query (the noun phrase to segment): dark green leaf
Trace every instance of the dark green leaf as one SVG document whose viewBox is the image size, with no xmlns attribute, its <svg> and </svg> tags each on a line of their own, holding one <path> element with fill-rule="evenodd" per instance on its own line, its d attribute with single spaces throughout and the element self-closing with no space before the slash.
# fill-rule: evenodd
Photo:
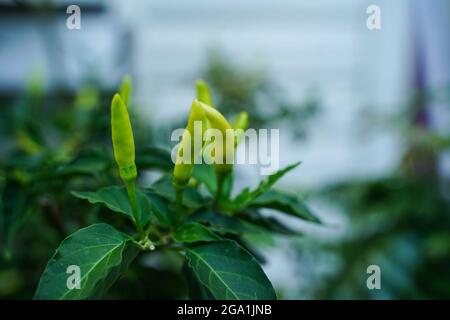
<svg viewBox="0 0 450 320">
<path fill-rule="evenodd" d="M 111 210 L 126 215 L 130 220 L 134 222 L 132 210 L 125 187 L 115 186 L 109 186 L 111 187 L 106 187 L 94 192 L 81 192 L 73 191 L 72 193 L 75 197 L 87 200 L 93 204 L 99 203 L 107 206 Z M 140 212 L 140 219 L 143 228 L 149 221 L 151 212 L 151 205 L 148 199 L 141 191 L 137 190 L 138 208 Z"/>
<path fill-rule="evenodd" d="M 276 299 L 276 294 L 269 280 L 256 260 L 247 251 L 242 248 L 234 241 L 225 240 L 223 241 L 211 242 L 193 245 L 186 250 L 186 256 L 190 267 L 195 274 L 199 282 L 209 290 L 215 299 L 264 299 L 271 300 Z"/>
<path fill-rule="evenodd" d="M 309 221 L 313 222 L 320 223 L 320 221 L 303 202 L 300 198 L 294 195 L 285 192 L 274 190 L 268 190 L 251 202 L 251 207 L 258 208 L 266 208 L 276 210 L 290 215 L 296 217 Z"/>
<path fill-rule="evenodd" d="M 138 248 L 133 242 L 132 238 L 125 234 L 118 231 L 108 224 L 96 224 L 80 230 L 71 235 L 63 241 L 49 262 L 41 278 L 35 295 L 35 299 L 86 299 L 99 297 L 121 276 L 128 266 L 138 253 Z M 69 278 L 72 274 L 67 272 L 69 266 L 78 266 L 80 269 L 80 289 L 75 288 L 69 289 L 67 284 L 70 284 Z"/>
<path fill-rule="evenodd" d="M 193 214 L 189 217 L 188 221 L 193 221 L 208 225 L 215 233 L 224 234 L 234 234 L 239 235 L 248 232 L 260 232 L 261 230 L 241 220 L 219 213 L 208 210 L 203 211 L 199 211 Z"/>
<path fill-rule="evenodd" d="M 189 268 L 187 263 L 185 263 L 182 268 L 182 272 L 186 280 L 189 292 L 189 298 L 193 300 L 214 300 L 214 297 L 209 290 L 198 281 L 196 276 L 190 268 Z"/>
<path fill-rule="evenodd" d="M 244 248 L 250 252 L 258 261 L 263 262 L 265 261 L 263 256 L 256 249 L 252 247 L 242 238 L 243 236 L 262 235 L 265 237 L 270 237 L 270 234 L 266 233 L 263 234 L 264 230 L 261 226 L 249 223 L 242 219 L 237 219 L 236 217 L 232 217 L 216 212 L 209 210 L 205 210 L 203 211 L 199 211 L 193 214 L 189 217 L 188 221 L 195 221 L 207 225 L 209 229 L 222 236 L 225 238 L 232 239 L 236 241 Z"/>
<path fill-rule="evenodd" d="M 269 238 L 271 241 L 271 235 L 267 233 L 263 233 L 259 232 L 261 233 L 253 233 L 240 236 L 232 236 L 226 239 L 235 240 L 240 246 L 249 252 L 258 262 L 258 263 L 263 264 L 266 262 L 266 258 L 265 258 L 263 253 L 258 249 L 249 241 L 246 238 L 253 236 L 258 236 L 259 235 L 265 238 Z M 259 247 L 261 244 L 259 240 L 258 239 L 257 243 Z"/>
<path fill-rule="evenodd" d="M 173 203 L 175 202 L 175 191 L 172 185 L 171 177 L 167 176 L 155 182 L 149 189 L 162 196 L 168 200 Z M 183 205 L 188 208 L 195 209 L 202 207 L 204 205 L 204 201 L 202 197 L 196 189 L 188 187 L 184 190 L 183 195 Z"/>
<path fill-rule="evenodd" d="M 293 169 L 297 167 L 301 162 L 297 162 L 297 163 L 290 165 L 283 169 L 271 175 L 265 180 L 261 181 L 259 185 L 256 189 L 251 191 L 247 188 L 242 191 L 236 198 L 233 204 L 235 212 L 240 211 L 244 209 L 252 203 L 255 199 L 268 190 L 282 177 L 288 172 Z"/>
<path fill-rule="evenodd" d="M 291 229 L 276 219 L 272 217 L 267 217 L 263 216 L 257 212 L 253 211 L 246 211 L 245 214 L 239 215 L 240 218 L 244 220 L 253 225 L 257 226 L 262 229 L 268 231 L 285 235 L 300 235 L 301 233 L 297 231 Z"/>
<path fill-rule="evenodd" d="M 215 170 L 213 165 L 209 165 L 205 163 L 201 163 L 203 164 L 198 164 L 194 165 L 194 170 L 193 168 L 192 176 L 197 180 L 202 183 L 206 186 L 210 193 L 213 197 L 216 193 L 217 187 L 217 179 Z"/>
<path fill-rule="evenodd" d="M 216 235 L 213 232 L 203 225 L 198 223 L 188 223 L 178 228 L 173 234 L 173 238 L 176 242 L 185 243 L 190 243 L 204 241 L 216 241 L 221 239 Z"/>
<path fill-rule="evenodd" d="M 163 197 L 152 190 L 143 190 L 143 194 L 148 198 L 151 206 L 151 210 L 153 215 L 156 220 L 155 223 L 159 225 L 164 227 L 168 227 L 172 225 L 175 221 L 176 216 L 174 211 L 170 207 L 169 201 Z"/>
</svg>

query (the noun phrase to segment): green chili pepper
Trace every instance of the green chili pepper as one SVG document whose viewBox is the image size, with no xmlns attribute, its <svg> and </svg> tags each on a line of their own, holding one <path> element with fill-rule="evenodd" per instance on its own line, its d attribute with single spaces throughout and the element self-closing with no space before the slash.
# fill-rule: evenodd
<svg viewBox="0 0 450 320">
<path fill-rule="evenodd" d="M 221 131 L 223 133 L 225 133 L 227 129 L 232 129 L 231 126 L 224 116 L 217 110 L 214 108 L 204 103 L 200 102 L 199 102 L 202 108 L 204 109 L 206 116 L 210 122 L 212 127 L 217 129 Z"/>
<path fill-rule="evenodd" d="M 181 218 L 181 207 L 183 191 L 188 184 L 192 173 L 194 162 L 200 153 L 204 145 L 203 133 L 205 128 L 214 128 L 219 130 L 225 140 L 222 145 L 222 150 L 215 149 L 216 152 L 220 152 L 219 157 L 222 157 L 223 163 L 216 163 L 216 169 L 218 180 L 218 188 L 216 197 L 216 201 L 220 199 L 223 183 L 226 178 L 230 176 L 232 165 L 225 162 L 230 157 L 234 157 L 234 140 L 232 146 L 228 147 L 226 140 L 228 135 L 234 138 L 233 128 L 222 114 L 212 107 L 198 100 L 194 100 L 192 104 L 187 126 L 183 134 L 179 147 L 173 175 L 173 185 L 176 191 L 176 196 L 177 218 L 179 222 Z M 194 131 L 194 125 L 195 121 L 201 121 L 201 132 Z M 241 115 L 239 122 L 239 126 L 244 126 L 247 121 L 245 115 Z M 187 160 L 187 164 L 184 160 L 184 151 L 190 149 L 190 154 Z M 201 147 L 194 144 L 197 139 L 202 141 Z M 195 137 L 196 134 L 201 134 L 200 139 Z M 197 88 L 202 87 L 201 85 L 199 86 L 197 81 Z"/>
<path fill-rule="evenodd" d="M 200 79 L 196 81 L 196 87 L 197 99 L 201 102 L 206 104 L 212 107 L 214 107 L 211 93 L 210 92 L 208 85 L 204 81 Z"/>
<path fill-rule="evenodd" d="M 127 75 L 123 78 L 120 89 L 119 94 L 123 102 L 128 106 L 130 105 L 130 97 L 132 93 L 132 81 L 130 76 L 128 75 Z"/>
<path fill-rule="evenodd" d="M 223 163 L 216 164 L 216 172 L 228 172 L 232 169 L 232 164 L 227 164 L 226 161 L 227 157 L 234 157 L 234 148 L 228 148 L 226 143 L 227 131 L 231 133 L 232 127 L 226 119 L 220 112 L 213 108 L 201 102 L 201 106 L 202 106 L 206 114 L 206 116 L 212 128 L 220 130 L 222 134 L 224 140 L 222 144 L 222 155 Z"/>
<path fill-rule="evenodd" d="M 249 121 L 249 117 L 247 112 L 240 112 L 234 119 L 232 123 L 233 130 L 234 129 L 240 129 L 244 130 L 248 127 Z"/>
<path fill-rule="evenodd" d="M 196 149 L 195 142 L 195 134 L 202 135 L 207 127 L 206 122 L 206 115 L 204 109 L 199 101 L 193 100 L 187 126 L 183 134 L 181 142 L 180 142 L 173 174 L 173 185 L 177 188 L 184 188 L 189 182 L 192 173 L 193 165 L 195 160 L 201 152 L 201 148 L 203 145 Z M 196 120 L 201 122 L 201 132 L 194 132 L 194 127 Z M 190 156 L 186 164 L 183 160 L 183 152 L 186 152 L 190 147 Z M 203 137 L 197 137 L 198 140 L 203 142 Z"/>
<path fill-rule="evenodd" d="M 112 101 L 111 108 L 111 116 L 112 138 L 115 159 L 118 166 L 120 176 L 124 182 L 127 190 L 129 200 L 132 208 L 133 218 L 136 226 L 142 238 L 145 236 L 140 220 L 137 204 L 136 191 L 136 187 L 135 183 L 137 175 L 137 169 L 135 163 L 135 148 L 133 134 L 130 120 L 127 108 L 119 95 L 120 94 L 115 94 Z"/>
<path fill-rule="evenodd" d="M 124 181 L 134 179 L 137 175 L 137 171 L 135 163 L 135 148 L 133 134 L 128 112 L 127 108 L 120 96 L 117 93 L 113 98 L 111 106 L 111 116 L 112 138 L 115 159 L 118 165 L 120 176 Z"/>
<path fill-rule="evenodd" d="M 247 128 L 249 124 L 249 117 L 247 112 L 240 112 L 235 118 L 232 123 L 232 127 L 235 131 L 235 145 L 236 147 L 239 143 L 242 137 L 244 132 Z"/>
</svg>

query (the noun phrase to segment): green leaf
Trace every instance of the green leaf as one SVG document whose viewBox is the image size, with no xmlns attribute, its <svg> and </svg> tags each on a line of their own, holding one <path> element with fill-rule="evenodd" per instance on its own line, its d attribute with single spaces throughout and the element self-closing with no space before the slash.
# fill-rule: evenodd
<svg viewBox="0 0 450 320">
<path fill-rule="evenodd" d="M 194 178 L 201 183 L 205 185 L 211 196 L 215 197 L 217 192 L 217 176 L 215 166 L 206 164 L 205 162 L 200 164 L 196 164 L 193 169 L 192 176 Z M 222 197 L 224 200 L 222 201 L 227 201 L 232 187 L 233 171 L 231 174 L 227 175 L 224 180 L 223 183 Z"/>
<path fill-rule="evenodd" d="M 191 215 L 188 219 L 188 221 L 193 222 L 197 222 L 208 225 L 208 227 L 216 233 L 223 234 L 231 234 L 240 235 L 244 233 L 261 232 L 261 229 L 255 227 L 241 220 L 219 213 L 209 210 L 203 210 L 195 213 Z"/>
<path fill-rule="evenodd" d="M 177 242 L 184 243 L 190 243 L 204 241 L 216 241 L 221 239 L 216 235 L 213 232 L 203 225 L 198 223 L 189 223 L 184 225 L 183 225 L 176 230 L 172 235 L 173 239 Z"/>
<path fill-rule="evenodd" d="M 251 202 L 251 207 L 258 208 L 266 208 L 276 210 L 290 215 L 299 218 L 309 221 L 317 223 L 321 223 L 320 219 L 313 214 L 311 210 L 307 207 L 301 199 L 295 195 L 280 191 L 274 190 L 268 190 Z"/>
<path fill-rule="evenodd" d="M 174 165 L 173 164 L 170 151 L 159 147 L 146 147 L 145 149 L 139 150 L 138 155 L 136 158 L 136 164 L 139 169 L 149 169 L 158 168 L 163 170 L 168 171 L 172 170 Z"/>
<path fill-rule="evenodd" d="M 264 230 L 267 231 L 284 235 L 300 235 L 302 234 L 298 231 L 293 230 L 286 226 L 282 223 L 273 217 L 267 217 L 263 216 L 257 212 L 253 211 L 247 211 L 238 217 L 247 222 Z"/>
<path fill-rule="evenodd" d="M 203 211 L 199 211 L 191 215 L 188 220 L 190 222 L 198 222 L 206 225 L 214 232 L 222 235 L 231 234 L 237 235 L 252 234 L 260 234 L 266 231 L 286 235 L 300 235 L 300 233 L 291 229 L 272 217 L 264 217 L 257 213 L 247 210 L 243 213 L 232 217 L 219 213 L 208 210 Z"/>
<path fill-rule="evenodd" d="M 146 190 L 151 190 L 167 199 L 168 200 L 173 203 L 175 202 L 175 192 L 170 176 L 165 176 L 151 185 L 152 186 Z M 204 205 L 204 201 L 202 197 L 195 188 L 187 187 L 183 193 L 183 205 L 188 208 L 194 209 L 198 209 Z"/>
<path fill-rule="evenodd" d="M 132 238 L 107 224 L 96 224 L 79 230 L 68 237 L 63 241 L 49 262 L 41 278 L 34 299 L 85 299 L 101 297 L 109 288 L 126 270 L 139 251 Z M 68 266 L 78 266 L 80 270 L 80 288 L 69 289 L 67 284 L 71 283 L 69 277 L 75 274 L 67 273 Z"/>
<path fill-rule="evenodd" d="M 272 245 L 273 241 L 273 237 L 269 233 L 265 233 L 259 232 L 261 233 L 253 233 L 247 234 L 240 236 L 227 238 L 230 240 L 234 240 L 243 248 L 247 251 L 256 259 L 258 263 L 263 264 L 267 261 L 263 253 L 258 249 L 262 246 L 268 246 Z M 258 246 L 258 248 L 255 247 Z"/>
<path fill-rule="evenodd" d="M 197 278 L 200 283 L 208 289 L 215 299 L 247 299 L 251 300 L 260 299 L 271 300 L 276 299 L 276 295 L 271 283 L 254 257 L 240 247 L 235 241 L 225 240 L 223 241 L 211 242 L 193 245 L 186 250 L 186 255 L 189 266 Z"/>
<path fill-rule="evenodd" d="M 207 163 L 202 163 L 200 164 L 196 164 L 193 169 L 192 176 L 198 181 L 204 184 L 210 193 L 213 197 L 216 193 L 217 187 L 217 180 L 216 173 L 214 167 L 214 166 L 206 164 Z"/>
<path fill-rule="evenodd" d="M 244 209 L 250 205 L 255 199 L 268 190 L 282 177 L 288 172 L 296 167 L 301 163 L 299 162 L 288 166 L 271 175 L 265 180 L 261 181 L 257 188 L 251 191 L 247 188 L 242 191 L 235 199 L 233 203 L 234 209 L 235 212 L 240 211 Z"/>
<path fill-rule="evenodd" d="M 214 300 L 214 297 L 209 290 L 198 281 L 197 278 L 191 269 L 189 268 L 187 263 L 184 263 L 182 269 L 182 273 L 186 280 L 189 293 L 189 298 L 192 300 Z"/>
<path fill-rule="evenodd" d="M 129 218 L 134 224 L 134 220 L 132 212 L 132 208 L 129 201 L 126 189 L 125 187 L 115 186 L 109 186 L 111 187 L 106 187 L 94 192 L 83 192 L 73 191 L 71 194 L 78 198 L 87 200 L 93 204 L 99 203 L 104 205 L 111 210 L 122 214 Z M 140 220 L 143 228 L 150 221 L 151 205 L 148 199 L 141 191 L 137 190 L 138 208 L 140 212 Z"/>
<path fill-rule="evenodd" d="M 172 225 L 176 220 L 176 216 L 175 211 L 171 209 L 169 201 L 163 197 L 152 190 L 143 190 L 143 195 L 146 196 L 149 200 L 151 207 L 152 214 L 156 221 L 153 221 L 157 224 L 164 227 L 168 227 Z"/>
</svg>

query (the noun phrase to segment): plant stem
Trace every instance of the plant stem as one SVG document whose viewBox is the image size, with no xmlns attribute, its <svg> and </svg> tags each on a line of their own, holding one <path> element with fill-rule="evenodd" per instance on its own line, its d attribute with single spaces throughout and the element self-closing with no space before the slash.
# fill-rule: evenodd
<svg viewBox="0 0 450 320">
<path fill-rule="evenodd" d="M 125 181 L 126 188 L 127 190 L 128 196 L 132 210 L 133 218 L 135 222 L 135 225 L 140 235 L 141 239 L 144 239 L 145 235 L 144 231 L 141 225 L 140 217 L 137 204 L 136 187 L 135 180 L 137 179 L 133 178 L 135 179 L 130 179 Z"/>
<path fill-rule="evenodd" d="M 219 207 L 221 194 L 222 194 L 223 184 L 223 180 L 219 179 L 218 180 L 218 184 L 215 198 L 214 203 L 214 205 L 216 208 Z"/>
<path fill-rule="evenodd" d="M 221 198 L 222 197 L 223 189 L 224 182 L 228 174 L 226 173 L 220 172 L 216 172 L 217 178 L 217 188 L 214 203 L 214 205 L 216 209 L 219 207 Z"/>
<path fill-rule="evenodd" d="M 151 235 L 155 236 L 160 239 L 164 237 L 164 234 L 159 231 L 154 225 L 150 224 L 146 231 L 145 232 L 145 237 L 147 238 Z"/>
<path fill-rule="evenodd" d="M 176 207 L 176 219 L 177 225 L 180 221 L 181 223 L 182 215 L 182 209 L 183 195 L 184 189 L 180 188 L 175 188 L 176 197 L 175 201 Z"/>
</svg>

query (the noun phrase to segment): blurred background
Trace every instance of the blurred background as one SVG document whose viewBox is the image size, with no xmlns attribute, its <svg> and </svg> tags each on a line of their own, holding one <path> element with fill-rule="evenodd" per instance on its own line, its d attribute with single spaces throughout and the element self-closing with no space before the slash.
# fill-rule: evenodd
<svg viewBox="0 0 450 320">
<path fill-rule="evenodd" d="M 212 1 L 200 0 L 66 1 L 0 0 L 0 252 L 0 298 L 31 298 L 39 276 L 60 239 L 76 228 L 96 219 L 86 215 L 69 193 L 76 188 L 101 186 L 115 177 L 98 173 L 111 167 L 109 148 L 109 101 L 125 74 L 130 74 L 134 84 L 132 103 L 138 146 L 156 145 L 169 148 L 171 129 L 183 126 L 195 93 L 194 82 L 201 77 L 210 85 L 218 108 L 229 117 L 241 110 L 249 111 L 251 128 L 280 128 L 280 167 L 301 160 L 303 165 L 279 182 L 278 187 L 308 195 L 305 199 L 326 224 L 320 227 L 297 223 L 293 226 L 306 233 L 301 239 L 281 237 L 260 243 L 267 261 L 264 267 L 282 299 L 383 299 L 450 298 L 450 34 L 450 1 L 446 0 L 367 0 L 314 1 L 284 0 Z M 146 272 L 158 278 L 148 283 L 141 296 L 112 296 L 126 298 L 160 298 L 146 291 L 166 280 L 163 298 L 183 298 L 183 289 L 177 288 L 177 277 L 165 263 L 153 261 Z M 236 182 L 238 189 L 255 184 L 262 178 L 257 167 L 244 165 L 237 168 Z M 380 266 L 382 290 L 368 290 L 366 268 L 373 264 Z M 81 29 L 68 30 L 66 8 L 75 3 L 81 8 Z M 378 5 L 381 11 L 381 30 L 369 30 L 366 25 L 368 5 Z M 154 174 L 147 174 L 146 179 L 154 179 Z"/>
</svg>

